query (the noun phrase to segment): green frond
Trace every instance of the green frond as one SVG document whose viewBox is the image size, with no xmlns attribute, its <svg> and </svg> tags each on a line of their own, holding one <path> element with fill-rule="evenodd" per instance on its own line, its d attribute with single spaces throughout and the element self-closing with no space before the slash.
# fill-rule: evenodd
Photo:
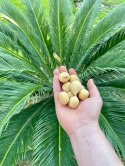
<svg viewBox="0 0 125 166">
<path fill-rule="evenodd" d="M 59 136 L 59 125 L 55 114 L 54 101 L 51 101 L 51 103 L 45 106 L 47 107 L 42 111 L 40 116 L 36 123 L 35 130 L 33 138 L 33 165 L 41 165 L 39 166 L 45 165 L 49 166 L 66 165 L 66 166 L 70 165 L 75 166 L 77 165 L 76 162 L 74 155 L 72 151 L 71 145 L 68 137 L 65 132 L 61 128 L 60 137 Z M 60 143 L 60 148 L 59 146 Z"/>
<path fill-rule="evenodd" d="M 71 23 L 70 20 L 71 22 L 71 10 L 70 1 L 68 0 L 49 0 L 49 17 L 50 23 L 49 23 L 51 39 L 52 41 L 53 51 L 59 55 L 59 58 L 60 56 L 62 61 L 64 57 L 64 54 L 66 47 L 68 35 L 69 27 Z"/>
<path fill-rule="evenodd" d="M 114 47 L 110 50 L 105 53 L 107 54 L 103 54 L 105 55 L 99 57 L 94 61 L 91 63 L 91 66 L 95 67 L 97 66 L 103 68 L 109 67 L 109 65 L 112 69 L 112 67 L 114 68 L 118 67 L 116 68 L 125 68 L 125 40 L 121 42 Z M 101 53 L 100 54 L 101 56 Z"/>
<path fill-rule="evenodd" d="M 25 11 L 26 15 L 26 16 L 30 22 L 30 23 L 35 30 L 38 36 L 40 36 L 41 44 L 42 50 L 41 48 L 42 53 L 45 57 L 45 60 L 49 62 L 50 63 L 52 68 L 54 68 L 53 65 L 53 60 L 52 53 L 50 52 L 52 49 L 53 48 L 49 47 L 49 43 L 50 43 L 48 39 L 46 38 L 49 36 L 50 36 L 48 27 L 48 23 L 44 13 L 45 10 L 42 3 L 41 4 L 41 0 L 26 0 L 28 1 L 24 1 L 24 2 L 26 9 Z"/>
<path fill-rule="evenodd" d="M 110 120 L 111 119 L 105 119 L 107 118 L 107 114 L 106 117 L 102 114 L 100 116 L 100 120 L 99 118 L 100 124 L 100 126 L 102 130 L 106 136 L 108 140 L 115 150 L 120 158 L 123 159 L 125 158 L 125 151 L 124 142 L 122 137 L 119 137 L 120 134 L 123 135 L 123 129 L 125 128 L 123 128 L 125 124 L 125 122 L 123 123 L 120 121 L 121 117 L 118 117 L 117 113 L 116 115 L 114 114 L 116 113 L 112 113 L 112 115 L 110 118 L 112 119 L 112 117 L 116 116 L 115 118 L 114 122 L 113 120 L 113 126 L 112 123 Z M 114 130 L 118 127 L 116 125 L 114 128 L 114 123 L 115 125 L 117 121 L 117 125 L 119 126 L 120 132 L 119 132 L 116 130 Z M 109 110 L 109 107 L 108 108 Z"/>
<path fill-rule="evenodd" d="M 123 3 L 123 4 L 117 7 L 112 11 L 103 19 L 92 29 L 86 39 L 84 40 L 82 52 L 79 62 L 76 67 L 76 70 L 79 70 L 80 68 L 80 67 L 84 66 L 84 60 L 90 51 L 97 43 L 102 42 L 105 38 L 109 38 L 112 34 L 113 33 L 115 33 L 115 30 L 119 28 L 123 23 L 125 20 L 125 3 Z M 90 54 L 89 56 L 91 56 Z"/>
<path fill-rule="evenodd" d="M 99 58 L 112 49 L 124 40 L 125 40 L 125 27 L 122 28 L 116 33 L 112 36 L 107 39 L 105 40 L 107 41 L 103 41 L 99 43 L 90 50 L 89 54 L 87 54 L 86 58 L 84 60 L 84 69 L 90 65 L 92 64 L 90 63 L 94 63 L 95 60 Z M 114 51 L 113 51 L 114 53 L 113 54 L 116 52 Z M 113 56 L 114 58 L 114 55 Z M 104 61 L 103 62 L 104 64 Z"/>
<path fill-rule="evenodd" d="M 88 33 L 90 29 L 91 27 L 92 29 L 92 24 L 101 6 L 101 1 L 99 0 L 85 0 L 83 5 L 80 10 L 79 9 L 75 16 L 75 19 L 71 28 L 70 37 L 69 42 L 67 48 L 67 60 L 71 59 L 70 60 L 70 67 L 73 67 L 73 65 L 76 61 L 77 57 L 78 59 L 78 53 L 79 55 L 81 51 L 80 50 L 83 45 L 84 40 Z"/>
<path fill-rule="evenodd" d="M 40 72 L 38 66 L 38 58 L 35 57 L 34 59 L 33 55 L 28 51 L 29 50 L 31 50 L 31 48 L 28 49 L 28 45 L 27 43 L 27 48 L 28 50 L 27 51 L 24 46 L 24 42 L 21 42 L 19 36 L 17 35 L 15 30 L 14 30 L 9 26 L 1 22 L 0 27 L 0 51 L 4 54 L 8 54 L 10 57 L 10 55 L 15 58 L 20 60 L 21 62 L 19 63 L 25 63 L 23 64 L 30 67 L 33 71 L 33 69 Z M 32 65 L 31 63 L 32 61 Z"/>
<path fill-rule="evenodd" d="M 41 0 L 42 6 L 44 11 L 44 15 L 49 22 L 49 0 Z"/>
<path fill-rule="evenodd" d="M 21 155 L 20 152 L 26 154 L 24 153 L 28 150 L 28 146 L 31 144 L 35 123 L 37 120 L 38 116 L 42 110 L 42 109 L 44 106 L 44 102 L 42 102 L 38 104 L 31 107 L 27 109 L 22 111 L 20 114 L 13 116 L 8 125 L 8 126 L 5 131 L 3 131 L 2 135 L 0 138 L 0 148 L 1 146 L 0 155 L 0 165 L 3 166 L 10 166 L 8 165 L 14 166 L 17 160 L 20 156 Z"/>
<path fill-rule="evenodd" d="M 20 63 L 25 64 L 23 65 L 28 66 L 30 71 L 34 71 L 34 72 L 38 73 L 44 77 L 42 78 L 47 78 L 48 80 L 47 74 L 46 72 L 42 70 L 42 66 L 43 67 L 40 62 L 38 57 L 36 55 L 32 49 L 30 45 L 29 46 L 27 41 L 26 43 L 25 36 L 24 38 L 18 29 L 18 28 L 13 27 L 13 29 L 8 26 L 9 25 L 3 24 L 1 22 L 0 27 L 0 39 L 1 37 L 0 44 L 0 50 L 3 55 L 2 56 L 6 54 L 7 56 L 8 54 L 8 60 L 10 56 L 11 57 L 13 58 L 13 57 L 19 61 L 20 59 Z"/>
<path fill-rule="evenodd" d="M 123 83 L 124 81 L 125 83 L 125 69 L 121 68 L 109 68 L 93 67 L 89 67 L 84 73 L 80 75 L 81 78 L 84 84 L 86 84 L 88 80 L 88 79 L 93 78 L 95 83 L 99 86 L 116 86 L 125 88 L 123 87 L 125 87 Z"/>
<path fill-rule="evenodd" d="M 34 29 L 27 18 L 20 12 L 17 8 L 7 1 L 2 1 L 2 10 L 3 18 L 7 20 L 13 25 L 15 25 L 13 26 L 19 30 L 16 32 L 19 32 L 20 37 L 24 37 L 26 39 L 23 41 L 27 41 L 26 43 L 30 44 L 30 46 L 32 49 L 34 53 L 37 57 L 39 60 L 38 62 L 40 66 L 40 62 L 46 70 L 47 74 L 49 74 L 52 72 L 48 66 L 46 62 L 44 54 L 42 54 L 42 49 L 41 45 L 42 46 L 40 38 L 36 33 Z M 48 72 L 49 70 L 49 73 Z"/>
<path fill-rule="evenodd" d="M 18 59 L 14 57 L 10 56 L 10 54 L 5 54 L 4 51 L 0 51 L 0 70 L 5 71 L 17 71 L 18 69 L 19 72 L 26 71 L 33 71 L 33 67 L 31 67 L 24 62 L 24 63 Z"/>
<path fill-rule="evenodd" d="M 100 117 L 100 125 L 102 129 L 107 137 L 109 141 L 112 145 L 121 159 L 124 159 L 125 157 L 125 132 L 124 134 L 125 128 L 125 114 L 124 110 L 125 106 L 125 89 L 120 87 L 109 87 L 103 86 L 105 87 L 99 87 L 100 92 L 103 97 L 104 103 L 103 110 L 102 108 L 102 113 Z M 124 82 L 123 83 L 124 85 Z"/>
<path fill-rule="evenodd" d="M 14 77 L 13 80 L 12 80 L 8 78 L 8 79 L 4 76 L 3 78 L 1 75 L 0 80 L 0 93 L 1 91 L 0 98 L 0 132 L 2 131 L 5 126 L 9 121 L 11 117 L 15 114 L 17 114 L 21 111 L 28 100 L 32 94 L 40 89 L 40 85 L 39 84 L 35 84 L 28 82 L 18 82 L 14 81 Z M 9 75 L 10 77 L 10 74 Z M 20 79 L 21 81 L 21 78 Z"/>
</svg>

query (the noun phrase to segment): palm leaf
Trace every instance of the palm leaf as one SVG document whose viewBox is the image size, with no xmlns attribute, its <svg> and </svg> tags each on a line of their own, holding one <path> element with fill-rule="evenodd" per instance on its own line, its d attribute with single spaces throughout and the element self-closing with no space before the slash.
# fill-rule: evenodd
<svg viewBox="0 0 125 166">
<path fill-rule="evenodd" d="M 119 116 L 114 114 L 116 113 L 112 113 L 112 115 L 109 119 L 105 118 L 105 117 L 102 113 L 100 116 L 100 126 L 102 129 L 102 130 L 105 134 L 110 143 L 113 147 L 117 153 L 119 157 L 119 158 L 124 159 L 125 157 L 124 143 L 123 139 L 124 141 L 124 137 L 122 136 L 123 137 L 119 137 L 120 134 L 123 135 L 123 128 L 125 124 L 125 123 L 123 123 L 120 121 L 121 117 L 117 118 Z M 116 130 L 115 130 L 117 126 L 112 126 L 111 123 L 115 124 L 117 121 L 117 125 L 120 125 L 119 130 L 120 128 L 120 132 L 119 132 Z M 112 119 L 112 117 L 113 117 L 116 116 L 115 120 L 111 122 L 110 119 Z M 109 107 L 106 107 L 106 109 L 108 108 L 109 110 Z M 119 109 L 118 107 L 117 112 Z M 107 118 L 107 115 L 106 116 Z M 121 122 L 118 122 L 119 121 Z M 122 130 L 121 129 L 122 127 Z"/>
<path fill-rule="evenodd" d="M 14 166 L 19 156 L 20 158 L 20 152 L 24 151 L 24 153 L 27 149 L 27 146 L 29 146 L 32 140 L 32 137 L 35 123 L 41 111 L 43 106 L 44 106 L 44 102 L 42 102 L 38 104 L 31 107 L 27 109 L 22 111 L 20 114 L 16 115 L 11 119 L 7 128 L 3 133 L 1 137 L 0 138 L 0 145 L 1 149 L 0 154 L 0 165 L 4 166 L 9 165 Z"/>
<path fill-rule="evenodd" d="M 0 54 L 0 70 L 5 71 L 15 71 L 19 70 L 20 72 L 23 71 L 29 71 L 27 70 L 32 71 L 34 70 L 30 67 L 30 66 L 25 63 L 23 63 L 16 58 L 11 56 L 9 55 L 11 54 L 5 54 L 4 51 L 1 51 Z"/>
<path fill-rule="evenodd" d="M 41 45 L 41 41 L 39 37 L 36 33 L 32 26 L 31 25 L 26 17 L 27 16 L 25 16 L 17 9 L 10 3 L 7 1 L 2 1 L 2 6 L 3 18 L 7 20 L 16 26 L 17 27 L 14 27 L 18 29 L 21 37 L 23 36 L 21 35 L 23 35 L 25 39 L 24 41 L 26 41 L 29 45 L 30 43 L 30 47 L 33 49 L 34 53 L 35 54 L 36 54 L 39 60 L 38 62 L 41 62 L 44 67 L 48 70 L 49 70 L 51 69 L 47 66 L 44 56 L 43 58 L 44 54 L 42 57 L 41 50 L 42 50 Z"/>
<path fill-rule="evenodd" d="M 13 61 L 14 60 L 18 59 L 18 64 L 20 59 L 20 63 L 24 64 L 25 67 L 26 65 L 29 69 L 28 70 L 38 73 L 44 77 L 44 78 L 48 78 L 47 75 L 48 74 L 44 71 L 40 69 L 42 69 L 41 64 L 39 66 L 39 62 L 40 63 L 38 58 L 34 52 L 28 44 L 28 42 L 26 45 L 25 37 L 22 37 L 22 33 L 18 30 L 18 28 L 13 27 L 13 29 L 9 27 L 9 26 L 5 24 L 5 25 L 1 23 L 0 28 L 0 39 L 1 37 L 0 44 L 0 50 L 2 54 L 1 55 L 3 60 L 3 56 L 8 55 L 8 57 L 7 62 L 12 56 L 12 58 L 14 57 Z M 14 63 L 14 61 L 12 62 L 8 62 L 10 63 Z M 27 45 L 27 47 L 24 46 Z"/>
<path fill-rule="evenodd" d="M 109 141 L 112 145 L 121 159 L 124 159 L 125 157 L 125 136 L 124 132 L 125 128 L 125 119 L 124 121 L 125 115 L 124 111 L 125 103 L 125 91 L 124 89 L 120 87 L 121 88 L 115 87 L 100 87 L 100 92 L 103 97 L 104 103 L 104 105 L 101 116 L 100 117 L 100 124 Z M 108 99 L 107 97 L 108 95 Z"/>
<path fill-rule="evenodd" d="M 107 52 L 111 50 L 112 48 L 117 46 L 118 44 L 124 40 L 125 40 L 125 29 L 124 27 L 121 29 L 116 33 L 105 41 L 102 42 L 98 44 L 94 47 L 93 48 L 89 53 L 84 60 L 85 65 L 84 68 L 85 68 L 95 61 L 102 56 Z M 91 53 L 91 57 L 90 55 Z"/>
<path fill-rule="evenodd" d="M 48 47 L 49 45 L 47 38 L 47 35 L 50 36 L 49 33 L 48 26 L 45 25 L 48 24 L 46 20 L 45 21 L 45 16 L 43 12 L 44 9 L 42 5 L 41 7 L 41 0 L 27 0 L 29 1 L 24 1 L 24 3 L 26 7 L 26 15 L 28 19 L 34 28 L 38 36 L 40 36 L 41 42 L 41 47 L 42 47 L 41 49 L 42 53 L 45 57 L 45 60 L 49 62 L 50 62 L 52 69 L 53 67 L 53 63 L 52 65 L 53 59 L 52 55 L 50 51 L 51 51 L 51 48 Z"/>
<path fill-rule="evenodd" d="M 32 94 L 40 89 L 40 85 L 39 84 L 35 84 L 28 82 L 18 82 L 14 81 L 14 74 L 12 75 L 13 79 L 12 81 L 9 77 L 8 80 L 6 76 L 6 78 L 1 76 L 0 83 L 0 89 L 1 93 L 0 98 L 0 132 L 2 131 L 4 126 L 8 123 L 10 119 L 14 114 L 18 114 L 23 108 L 26 103 Z M 5 77 L 5 72 L 4 75 Z M 9 75 L 10 77 L 10 74 Z M 20 79 L 21 81 L 21 78 Z"/>
<path fill-rule="evenodd" d="M 1 125 L 0 123 L 1 129 L 1 131 L 3 127 L 9 120 L 13 115 L 19 113 L 22 108 L 26 105 L 27 105 L 27 101 L 30 100 L 30 96 L 32 95 L 36 95 L 38 97 L 34 98 L 36 102 L 36 98 L 40 101 L 47 96 L 52 92 L 52 88 L 50 88 L 50 83 L 46 83 L 46 80 L 40 78 L 40 76 L 36 74 L 36 73 L 29 70 L 22 70 L 18 68 L 18 70 L 9 68 L 10 69 L 3 70 L 2 68 L 0 71 L 0 85 L 1 94 L 0 98 L 1 116 Z"/>
<path fill-rule="evenodd" d="M 81 79 L 82 81 L 83 79 L 83 83 L 85 83 L 89 80 L 87 79 L 93 78 L 96 83 L 96 84 L 101 85 L 106 85 L 110 83 L 110 81 L 112 85 L 113 81 L 117 81 L 116 85 L 120 83 L 119 81 L 120 79 L 124 80 L 125 76 L 125 69 L 121 68 L 106 68 L 96 67 L 92 67 L 90 66 L 84 73 L 80 75 Z"/>
<path fill-rule="evenodd" d="M 29 68 L 39 71 L 37 70 L 39 70 L 37 62 L 38 62 L 38 58 L 32 59 L 32 54 L 29 54 L 31 53 L 27 51 L 29 50 L 25 50 L 24 43 L 25 42 L 21 42 L 19 37 L 16 33 L 16 31 L 11 28 L 7 25 L 2 23 L 0 25 L 0 39 L 1 37 L 0 44 L 0 49 L 1 53 L 11 55 L 13 59 L 14 56 L 15 58 L 20 60 L 22 64 L 23 63 L 27 66 L 28 64 Z M 31 49 L 30 47 L 29 49 Z M 31 63 L 32 61 L 32 65 Z"/>
<path fill-rule="evenodd" d="M 27 66 L 28 65 L 31 70 L 33 67 L 34 66 L 31 66 L 30 62 L 24 57 L 21 56 L 23 55 L 21 51 L 23 50 L 19 49 L 17 45 L 16 45 L 17 44 L 13 42 L 15 45 L 13 45 L 12 44 L 12 40 L 11 40 L 3 34 L 1 32 L 0 34 L 0 39 L 1 37 L 0 46 L 1 44 L 0 48 L 1 54 L 1 58 L 2 58 L 6 55 L 5 54 L 7 55 L 8 53 L 8 60 L 10 55 L 13 57 L 10 57 L 18 61 L 18 60 L 22 61 L 19 63 L 23 63 Z M 3 55 L 4 53 L 4 56 Z"/>
<path fill-rule="evenodd" d="M 53 48 L 54 52 L 55 52 L 62 58 L 64 55 L 64 53 L 66 46 L 68 34 L 68 27 L 70 24 L 71 17 L 70 19 L 71 13 L 70 15 L 71 10 L 70 1 L 68 0 L 49 0 L 49 17 L 50 23 L 49 28 L 50 26 L 50 32 L 52 43 Z"/>
<path fill-rule="evenodd" d="M 70 36 L 69 43 L 67 47 L 67 59 L 71 54 L 70 59 L 70 64 L 72 67 L 72 64 L 77 57 L 78 57 L 78 53 L 79 53 L 81 48 L 80 48 L 82 44 L 84 39 L 89 31 L 93 21 L 96 16 L 98 11 L 99 11 L 101 5 L 101 1 L 99 0 L 85 0 L 84 4 L 83 5 L 80 10 L 76 13 L 75 18 L 75 19 L 71 28 Z"/>
<path fill-rule="evenodd" d="M 97 26 L 90 31 L 90 33 L 84 41 L 84 47 L 82 51 L 82 54 L 80 54 L 81 57 L 79 62 L 77 66 L 76 65 L 76 70 L 80 70 L 79 69 L 83 64 L 84 60 L 87 55 L 88 51 L 89 53 L 91 49 L 98 43 L 103 41 L 104 39 L 104 38 L 108 37 L 108 39 L 113 32 L 114 34 L 114 30 L 117 29 L 123 24 L 125 16 L 124 18 L 124 15 L 125 5 L 123 2 L 123 4 L 119 6 L 112 11 L 103 19 L 99 22 Z M 122 15 L 123 17 L 120 16 Z"/>
<path fill-rule="evenodd" d="M 94 61 L 91 64 L 91 66 L 95 67 L 97 66 L 101 68 L 105 68 L 110 66 L 112 69 L 112 67 L 114 68 L 118 67 L 116 68 L 124 68 L 125 64 L 124 61 L 125 63 L 124 58 L 125 60 L 125 49 L 124 44 L 125 46 L 125 40 L 121 42 L 114 47 L 105 54 L 104 55 L 99 57 Z M 101 56 L 101 51 L 100 54 Z"/>
</svg>

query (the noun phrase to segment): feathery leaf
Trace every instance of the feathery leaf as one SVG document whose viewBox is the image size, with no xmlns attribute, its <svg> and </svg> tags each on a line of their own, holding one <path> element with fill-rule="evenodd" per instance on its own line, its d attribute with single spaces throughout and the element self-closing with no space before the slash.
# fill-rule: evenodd
<svg viewBox="0 0 125 166">
<path fill-rule="evenodd" d="M 17 82 L 13 80 L 7 80 L 7 78 L 2 78 L 1 76 L 0 83 L 0 92 L 1 90 L 0 99 L 0 132 L 2 131 L 4 126 L 8 123 L 10 119 L 14 114 L 18 114 L 23 108 L 27 100 L 29 99 L 30 95 L 39 89 L 40 89 L 40 85 L 39 84 L 35 84 L 27 82 Z"/>
<path fill-rule="evenodd" d="M 84 68 L 85 68 L 91 64 L 92 62 L 93 64 L 95 60 L 102 56 L 108 51 L 112 49 L 114 47 L 118 45 L 116 44 L 118 44 L 124 40 L 125 40 L 125 27 L 124 27 L 121 29 L 116 33 L 105 41 L 99 43 L 91 50 L 90 51 L 88 55 L 86 55 L 86 58 L 84 60 L 84 65 L 85 63 Z"/>
<path fill-rule="evenodd" d="M 47 65 L 44 57 L 41 52 L 41 41 L 39 37 L 36 33 L 35 31 L 26 17 L 27 16 L 25 16 L 17 9 L 10 3 L 7 1 L 2 1 L 2 11 L 4 15 L 3 16 L 6 20 L 10 21 L 14 26 L 16 26 L 25 38 L 26 41 L 27 39 L 27 43 L 29 43 L 34 52 L 37 56 L 39 59 L 39 63 L 41 62 L 44 67 L 47 70 L 45 71 L 50 71 L 49 73 L 50 75 L 51 71 L 49 67 Z"/>
<path fill-rule="evenodd" d="M 47 38 L 49 35 L 49 30 L 47 28 L 49 27 L 45 25 L 47 24 L 48 26 L 47 20 L 45 20 L 44 9 L 42 5 L 41 0 L 26 0 L 28 1 L 24 1 L 25 7 L 26 5 L 26 11 L 25 9 L 26 16 L 32 25 L 36 32 L 39 37 L 40 35 L 41 43 L 41 49 L 42 53 L 45 57 L 45 60 L 49 62 L 51 65 L 51 67 L 53 67 L 53 63 L 52 65 L 53 60 L 52 55 L 50 51 L 51 51 L 51 48 L 47 47 L 49 46 L 49 42 L 48 42 Z"/>
<path fill-rule="evenodd" d="M 124 110 L 125 104 L 125 90 L 121 88 L 115 87 L 100 87 L 99 89 L 102 96 L 103 96 L 104 104 L 100 118 L 100 125 L 102 129 L 107 137 L 109 141 L 112 145 L 121 159 L 124 159 L 125 157 L 125 136 L 124 132 L 125 130 L 125 114 Z"/>
<path fill-rule="evenodd" d="M 14 166 L 16 161 L 20 155 L 20 152 L 24 151 L 24 153 L 27 149 L 27 146 L 31 144 L 32 138 L 35 123 L 44 105 L 44 102 L 42 102 L 38 104 L 31 107 L 27 109 L 22 111 L 20 114 L 16 115 L 11 119 L 7 128 L 3 133 L 1 137 L 0 138 L 0 145 L 1 149 L 0 154 L 0 164 L 1 166 L 5 166 L 9 165 Z"/>
<path fill-rule="evenodd" d="M 75 18 L 75 19 L 71 28 L 70 37 L 69 42 L 67 48 L 67 59 L 70 59 L 70 67 L 74 66 L 73 65 L 73 63 L 75 63 L 79 53 L 80 53 L 80 50 L 85 37 L 86 37 L 89 31 L 91 26 L 92 26 L 92 21 L 93 23 L 95 16 L 96 18 L 97 13 L 99 10 L 101 6 L 101 1 L 99 0 L 85 0 L 83 5 L 80 10 L 76 13 Z"/>
<path fill-rule="evenodd" d="M 70 1 L 68 0 L 49 0 L 49 17 L 50 23 L 49 28 L 50 26 L 50 32 L 52 43 L 53 48 L 54 52 L 58 54 L 60 56 L 61 60 L 63 60 L 62 57 L 65 58 L 64 56 L 64 52 L 66 48 L 68 34 L 70 22 L 71 18 L 70 19 L 71 13 L 70 15 L 71 11 Z"/>
<path fill-rule="evenodd" d="M 105 18 L 100 21 L 96 27 L 92 29 L 87 37 L 84 41 L 84 46 L 82 52 L 79 63 L 77 64 L 76 69 L 77 70 L 83 65 L 85 57 L 87 56 L 87 52 L 89 52 L 91 48 L 95 46 L 98 43 L 103 41 L 106 36 L 107 38 L 109 34 L 109 38 L 112 33 L 113 33 L 114 29 L 118 29 L 123 23 L 125 19 L 125 3 L 123 3 L 123 4 L 119 6 L 109 13 Z"/>
</svg>

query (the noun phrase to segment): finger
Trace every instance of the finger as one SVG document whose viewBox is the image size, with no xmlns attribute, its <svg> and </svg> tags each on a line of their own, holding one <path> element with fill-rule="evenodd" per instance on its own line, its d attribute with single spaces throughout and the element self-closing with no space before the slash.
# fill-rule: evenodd
<svg viewBox="0 0 125 166">
<path fill-rule="evenodd" d="M 60 73 L 58 69 L 56 69 L 55 71 L 54 69 L 54 73 L 53 84 L 53 89 L 55 101 L 56 102 L 58 98 L 58 96 L 61 91 L 61 89 L 59 79 L 59 75 Z"/>
<path fill-rule="evenodd" d="M 58 69 L 55 69 L 53 73 L 55 75 L 53 76 L 58 76 L 58 78 L 60 73 Z"/>
<path fill-rule="evenodd" d="M 67 70 L 65 66 L 61 66 L 60 68 L 60 72 L 67 72 Z"/>
<path fill-rule="evenodd" d="M 99 97 L 100 99 L 100 94 L 96 86 L 93 81 L 93 79 L 91 79 L 87 82 L 89 83 L 87 84 L 90 95 L 90 97 Z"/>
<path fill-rule="evenodd" d="M 74 69 L 72 68 L 70 69 L 69 70 L 69 74 L 72 75 L 77 75 Z"/>
</svg>

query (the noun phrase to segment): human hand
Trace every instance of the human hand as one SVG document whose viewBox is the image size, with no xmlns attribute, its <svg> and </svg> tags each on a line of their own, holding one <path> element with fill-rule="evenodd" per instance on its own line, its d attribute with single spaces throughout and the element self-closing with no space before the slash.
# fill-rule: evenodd
<svg viewBox="0 0 125 166">
<path fill-rule="evenodd" d="M 64 106 L 59 103 L 59 93 L 62 91 L 60 86 L 59 77 L 60 72 L 66 72 L 67 71 L 66 67 L 62 66 L 60 68 L 60 71 L 57 68 L 54 72 L 53 87 L 56 110 L 56 113 L 59 121 L 64 130 L 66 131 L 69 136 L 70 136 L 75 132 L 81 128 L 87 125 L 91 125 L 98 124 L 98 120 L 102 106 L 103 103 L 98 90 L 92 79 L 89 80 L 87 85 L 91 97 L 83 101 L 80 101 L 80 105 L 75 109 L 72 109 L 67 106 Z M 75 70 L 74 69 L 70 69 L 69 72 L 70 76 L 72 74 L 76 74 Z"/>
</svg>

